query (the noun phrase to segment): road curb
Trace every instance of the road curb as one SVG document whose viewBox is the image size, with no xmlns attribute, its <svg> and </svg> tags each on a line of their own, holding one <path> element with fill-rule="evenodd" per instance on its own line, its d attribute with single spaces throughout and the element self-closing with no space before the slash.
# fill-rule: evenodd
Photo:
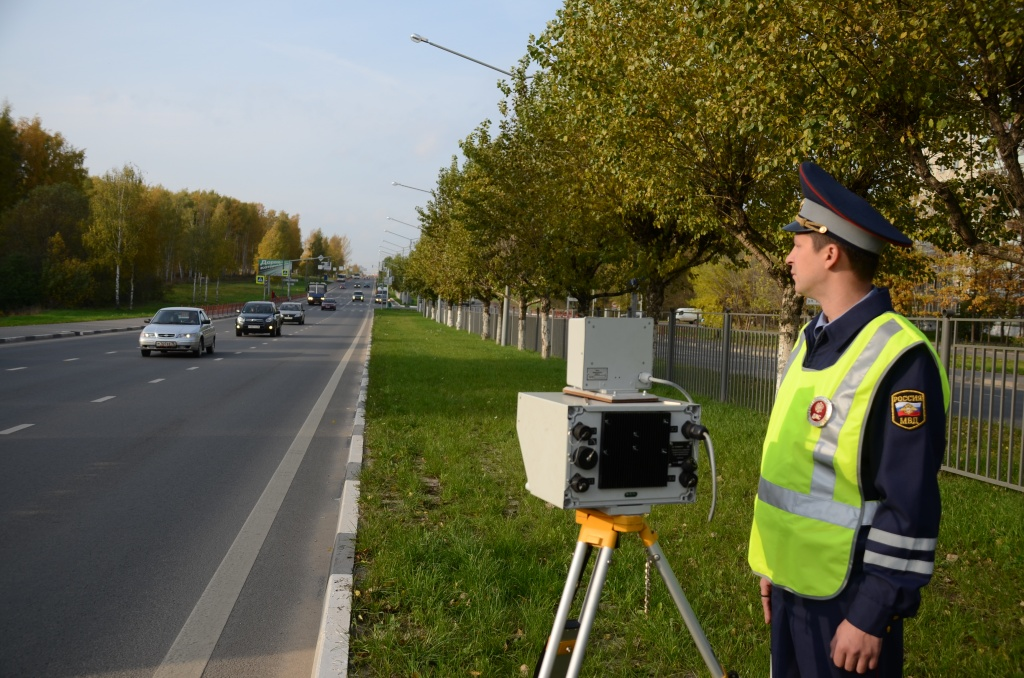
<svg viewBox="0 0 1024 678">
<path fill-rule="evenodd" d="M 345 479 L 341 495 L 336 537 L 331 566 L 315 653 L 312 674 L 312 678 L 347 678 L 349 651 L 349 632 L 351 620 L 354 578 L 355 549 L 359 514 L 358 502 L 360 488 L 359 477 L 363 456 L 363 436 L 365 425 L 365 406 L 368 383 L 368 369 L 370 349 L 368 345 L 355 415 Z"/>
<path fill-rule="evenodd" d="M 0 337 L 0 344 L 53 339 L 67 338 L 100 334 L 130 331 L 141 331 L 144 325 L 126 327 L 68 331 L 45 334 L 16 336 L 12 337 Z"/>
</svg>

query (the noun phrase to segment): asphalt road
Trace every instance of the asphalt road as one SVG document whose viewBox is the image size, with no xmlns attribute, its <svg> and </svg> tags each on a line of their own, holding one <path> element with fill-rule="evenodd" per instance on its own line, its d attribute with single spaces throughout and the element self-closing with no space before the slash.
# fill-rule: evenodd
<svg viewBox="0 0 1024 678">
<path fill-rule="evenodd" d="M 218 320 L 215 354 L 139 356 L 136 331 L 0 344 L 0 676 L 306 676 L 310 674 L 328 575 L 351 432 L 369 338 L 372 303 L 354 303 L 344 294 L 337 312 L 309 309 L 305 326 L 286 325 L 282 337 L 234 336 L 233 318 Z"/>
</svg>

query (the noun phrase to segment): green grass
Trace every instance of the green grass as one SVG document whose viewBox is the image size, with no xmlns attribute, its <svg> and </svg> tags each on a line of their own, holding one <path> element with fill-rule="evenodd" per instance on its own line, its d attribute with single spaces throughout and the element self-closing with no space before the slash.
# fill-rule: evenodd
<svg viewBox="0 0 1024 678">
<path fill-rule="evenodd" d="M 219 289 L 213 280 L 207 290 L 197 287 L 194 293 L 192 283 L 180 283 L 166 287 L 163 300 L 135 304 L 132 310 L 127 309 L 128 298 L 127 289 L 122 289 L 122 309 L 111 307 L 85 309 L 51 309 L 37 308 L 28 312 L 13 314 L 0 314 L 0 326 L 17 326 L 41 324 L 66 323 L 151 316 L 158 309 L 168 306 L 213 306 L 219 304 L 240 304 L 246 301 L 263 298 L 263 287 L 250 279 L 242 280 L 221 281 Z M 305 281 L 291 285 L 292 297 L 303 295 L 305 288 Z M 282 301 L 286 293 L 285 286 L 276 281 L 272 289 Z"/>
<path fill-rule="evenodd" d="M 353 676 L 530 676 L 552 624 L 578 532 L 573 512 L 552 508 L 524 490 L 525 477 L 516 434 L 516 400 L 518 391 L 559 391 L 565 383 L 565 362 L 494 345 L 403 310 L 376 312 L 367 402 L 366 455 L 362 473 L 355 598 L 351 650 Z M 907 676 L 1022 675 L 1024 650 L 1024 496 L 961 477 L 942 476 L 945 511 L 935 580 L 927 590 L 919 618 L 907 623 Z M 703 452 L 697 505 L 654 507 L 649 520 L 723 667 L 748 677 L 768 674 L 768 630 L 762 620 L 756 582 L 746 564 L 746 547 L 766 417 L 753 411 L 706 401 L 703 418 L 715 444 L 720 488 L 715 518 L 709 525 L 710 482 Z M 704 676 L 708 673 L 659 576 L 653 572 L 649 613 L 644 613 L 644 550 L 636 535 L 625 535 L 611 567 L 581 674 L 587 676 Z"/>
</svg>

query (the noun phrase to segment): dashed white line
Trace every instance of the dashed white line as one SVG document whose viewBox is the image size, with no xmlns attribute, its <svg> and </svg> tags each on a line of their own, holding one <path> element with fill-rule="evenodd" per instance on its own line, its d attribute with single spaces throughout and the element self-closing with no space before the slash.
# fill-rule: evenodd
<svg viewBox="0 0 1024 678">
<path fill-rule="evenodd" d="M 198 368 L 198 366 L 193 366 L 188 368 L 187 367 L 187 371 L 191 371 L 199 369 Z"/>
<path fill-rule="evenodd" d="M 17 371 L 26 369 L 28 368 L 23 366 L 21 367 L 8 368 L 7 371 Z"/>
<path fill-rule="evenodd" d="M 65 359 L 64 362 L 70 362 L 79 360 L 79 358 L 67 358 L 69 359 Z"/>
<path fill-rule="evenodd" d="M 155 384 L 161 382 L 165 380 L 164 378 L 160 378 L 149 381 L 148 383 Z"/>
<path fill-rule="evenodd" d="M 7 435 L 30 427 L 35 424 L 22 424 L 0 431 L 0 435 Z"/>
<path fill-rule="evenodd" d="M 98 399 L 93 400 L 92 402 L 96 403 L 100 403 L 116 398 L 116 396 L 106 396 Z"/>
</svg>

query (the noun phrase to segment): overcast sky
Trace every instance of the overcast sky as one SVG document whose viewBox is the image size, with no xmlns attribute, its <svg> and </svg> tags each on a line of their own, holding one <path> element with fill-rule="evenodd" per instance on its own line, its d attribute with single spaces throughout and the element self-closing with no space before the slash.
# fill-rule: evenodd
<svg viewBox="0 0 1024 678">
<path fill-rule="evenodd" d="M 561 0 L 280 1 L 0 0 L 0 99 L 10 104 L 15 118 L 39 116 L 45 129 L 61 133 L 72 146 L 85 150 L 87 169 L 95 176 L 132 162 L 142 170 L 148 183 L 172 190 L 203 189 L 300 216 L 303 238 L 316 229 L 350 238 L 354 263 L 375 270 L 380 246 L 408 245 L 418 232 L 393 220 L 417 223 L 415 208 L 429 198 L 428 194 L 392 185 L 392 181 L 424 189 L 434 188 L 438 171 L 458 152 L 457 143 L 485 119 L 497 120 L 501 74 L 409 38 L 415 32 L 443 46 L 509 71 L 525 53 L 529 35 L 539 35 L 561 6 Z"/>
</svg>

